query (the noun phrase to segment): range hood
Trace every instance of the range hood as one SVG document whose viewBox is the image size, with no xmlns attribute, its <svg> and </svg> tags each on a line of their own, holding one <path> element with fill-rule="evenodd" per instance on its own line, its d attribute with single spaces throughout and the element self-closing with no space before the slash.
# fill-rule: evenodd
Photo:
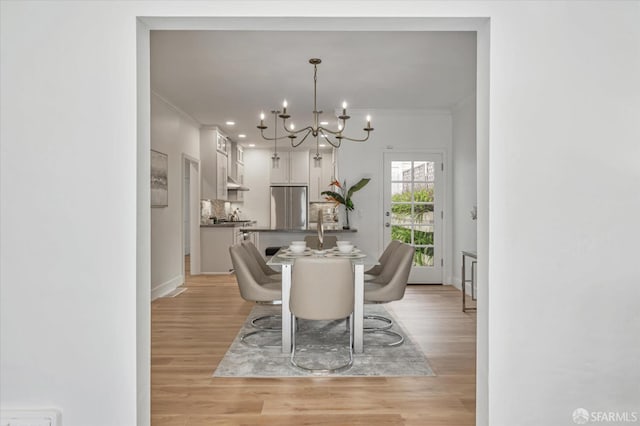
<svg viewBox="0 0 640 426">
<path fill-rule="evenodd" d="M 229 176 L 227 176 L 227 190 L 244 191 L 249 191 L 249 188 L 237 182 L 236 180 Z"/>
</svg>

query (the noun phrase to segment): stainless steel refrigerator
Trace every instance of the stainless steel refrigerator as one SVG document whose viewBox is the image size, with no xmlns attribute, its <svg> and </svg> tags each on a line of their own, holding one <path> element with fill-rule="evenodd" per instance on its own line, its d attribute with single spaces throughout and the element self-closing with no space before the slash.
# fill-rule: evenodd
<svg viewBox="0 0 640 426">
<path fill-rule="evenodd" d="M 308 223 L 307 206 L 308 208 L 308 190 L 306 186 L 271 186 L 271 209 L 270 224 L 272 229 L 307 229 Z"/>
</svg>

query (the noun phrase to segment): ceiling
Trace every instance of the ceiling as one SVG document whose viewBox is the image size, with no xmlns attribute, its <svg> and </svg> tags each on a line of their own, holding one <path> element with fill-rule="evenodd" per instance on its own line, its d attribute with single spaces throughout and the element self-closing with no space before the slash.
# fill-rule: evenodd
<svg viewBox="0 0 640 426">
<path fill-rule="evenodd" d="M 381 109 L 436 109 L 449 108 L 475 92 L 476 74 L 476 32 L 400 32 L 221 31 L 151 31 L 151 89 L 203 125 L 217 125 L 234 140 L 246 146 L 252 143 L 259 147 L 270 146 L 259 137 L 259 114 L 265 112 L 268 136 L 273 128 L 271 109 L 281 109 L 283 99 L 288 101 L 291 120 L 298 128 L 311 124 L 313 105 L 313 67 L 308 61 L 311 57 L 322 58 L 322 63 L 318 67 L 318 109 L 325 111 L 323 118 L 329 120 L 345 99 L 349 108 L 369 112 L 375 128 L 375 111 Z M 347 121 L 345 136 L 361 137 L 362 125 Z M 229 120 L 236 121 L 234 126 L 225 125 Z M 248 135 L 245 139 L 239 139 L 238 134 Z"/>
</svg>

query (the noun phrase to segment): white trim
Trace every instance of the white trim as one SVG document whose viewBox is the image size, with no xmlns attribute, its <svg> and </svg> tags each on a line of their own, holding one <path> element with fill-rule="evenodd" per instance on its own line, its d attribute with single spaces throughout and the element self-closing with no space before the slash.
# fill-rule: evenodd
<svg viewBox="0 0 640 426">
<path fill-rule="evenodd" d="M 478 283 L 486 286 L 478 299 L 476 377 L 476 421 L 479 426 L 489 425 L 489 387 L 488 380 L 489 358 L 488 347 L 489 275 L 489 174 L 489 130 L 490 40 L 491 18 L 480 11 L 465 12 L 473 16 L 455 17 L 433 16 L 435 12 L 420 12 L 426 16 L 416 16 L 414 8 L 407 8 L 407 3 L 403 2 L 404 7 L 398 10 L 395 17 L 355 17 L 321 18 L 295 16 L 295 11 L 288 16 L 262 18 L 254 16 L 199 17 L 195 16 L 181 17 L 137 16 L 138 26 L 138 103 L 144 103 L 150 87 L 149 40 L 150 30 L 242 30 L 281 31 L 285 30 L 320 31 L 475 31 L 477 35 L 477 125 L 478 203 L 479 212 L 478 229 L 478 252 L 483 264 L 487 266 L 478 277 Z M 143 306 L 150 282 L 149 271 L 150 246 L 144 237 L 148 236 L 150 223 L 148 208 L 148 176 L 149 170 L 148 157 L 150 124 L 144 108 L 138 108 L 138 212 L 137 279 L 138 293 L 137 332 L 143 335 L 145 342 L 138 341 L 138 348 L 141 354 L 138 358 L 138 371 L 148 370 L 139 377 L 138 424 L 145 425 L 150 423 L 148 413 L 150 405 L 148 380 L 150 364 L 143 356 L 149 353 L 150 343 L 147 330 L 150 323 L 150 314 L 148 306 Z M 464 6 L 468 11 L 473 8 Z"/>
<path fill-rule="evenodd" d="M 159 285 L 152 289 L 151 294 L 151 299 L 152 301 L 158 298 L 166 295 L 171 292 L 184 283 L 184 275 L 181 274 Z"/>
</svg>

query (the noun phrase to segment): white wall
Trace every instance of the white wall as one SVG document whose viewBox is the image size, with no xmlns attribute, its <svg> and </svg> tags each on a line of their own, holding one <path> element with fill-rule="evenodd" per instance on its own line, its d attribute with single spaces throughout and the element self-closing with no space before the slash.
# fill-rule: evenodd
<svg viewBox="0 0 640 426">
<path fill-rule="evenodd" d="M 413 17 L 407 21 L 320 23 L 325 29 L 392 24 L 403 30 L 429 26 L 418 17 L 490 17 L 490 90 L 479 90 L 479 105 L 490 102 L 489 145 L 484 144 L 486 125 L 479 122 L 479 163 L 479 177 L 489 180 L 488 190 L 478 190 L 480 211 L 491 226 L 478 228 L 478 246 L 484 265 L 482 286 L 489 286 L 477 318 L 489 322 L 479 341 L 485 361 L 478 385 L 489 392 L 479 400 L 479 424 L 491 426 L 568 424 L 576 406 L 594 410 L 637 410 L 640 354 L 638 310 L 640 271 L 635 266 L 639 239 L 637 183 L 640 179 L 640 128 L 637 124 L 640 113 L 640 6 L 638 2 L 573 2 L 399 1 L 391 3 L 326 2 L 324 12 L 338 16 Z M 136 369 L 136 335 L 144 336 L 146 316 L 136 325 L 136 314 L 149 307 L 136 304 L 136 277 L 145 278 L 136 269 L 136 259 L 144 259 L 144 246 L 138 254 L 136 237 L 145 236 L 143 214 L 136 211 L 136 80 L 136 16 L 310 16 L 318 12 L 306 2 L 0 2 L 1 189 L 0 402 L 3 408 L 34 406 L 61 407 L 65 426 L 136 424 Z M 295 25 L 297 20 L 279 20 L 277 26 Z M 299 25 L 311 29 L 317 19 Z M 95 208 L 102 206 L 98 221 Z"/>
<path fill-rule="evenodd" d="M 383 223 L 383 154 L 384 150 L 409 151 L 420 149 L 445 151 L 445 155 L 451 151 L 451 133 L 452 123 L 451 114 L 447 111 L 413 110 L 398 111 L 386 110 L 371 111 L 372 125 L 375 129 L 368 141 L 363 143 L 344 142 L 338 152 L 338 173 L 341 183 L 346 179 L 348 187 L 364 177 L 373 178 L 369 183 L 352 197 L 356 209 L 350 213 L 350 225 L 359 231 L 349 236 L 359 247 L 370 253 L 381 253 L 384 248 L 382 239 Z M 349 135 L 349 124 L 358 137 L 359 123 L 363 123 L 368 112 L 351 111 L 352 117 L 346 128 L 346 134 Z M 445 229 L 444 246 L 450 247 L 451 232 Z M 340 207 L 340 220 L 344 222 L 344 208 Z M 446 202 L 451 198 L 447 195 L 445 202 L 445 212 L 451 211 Z M 450 222 L 446 216 L 445 223 Z"/>
<path fill-rule="evenodd" d="M 452 111 L 452 188 L 453 196 L 452 209 L 453 233 L 452 254 L 453 266 L 447 282 L 452 283 L 460 289 L 461 271 L 461 251 L 477 251 L 477 221 L 473 220 L 470 213 L 473 207 L 477 205 L 476 131 L 476 98 L 474 94 L 459 103 Z"/>
<path fill-rule="evenodd" d="M 182 243 L 183 213 L 183 201 L 182 197 L 184 178 L 183 164 L 184 160 L 182 154 L 186 154 L 195 159 L 199 159 L 200 145 L 200 133 L 198 123 L 166 102 L 160 97 L 153 94 L 151 100 L 151 149 L 168 154 L 169 172 L 168 207 L 156 208 L 151 208 L 151 298 L 156 298 L 168 293 L 184 282 L 183 270 L 184 264 L 184 259 Z"/>
</svg>

